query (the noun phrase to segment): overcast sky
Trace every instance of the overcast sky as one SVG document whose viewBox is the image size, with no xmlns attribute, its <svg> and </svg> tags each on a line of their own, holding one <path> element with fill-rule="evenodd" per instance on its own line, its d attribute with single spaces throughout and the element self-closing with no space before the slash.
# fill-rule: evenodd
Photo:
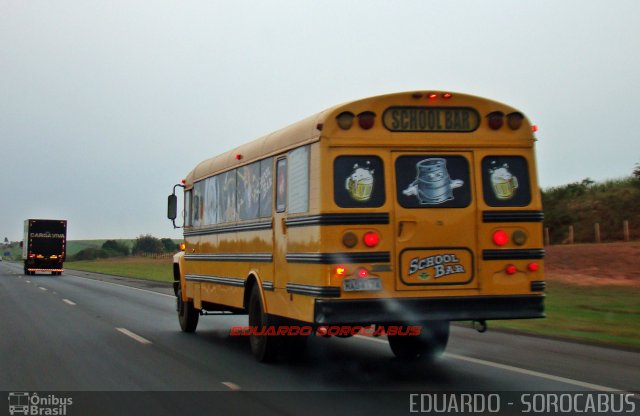
<svg viewBox="0 0 640 416">
<path fill-rule="evenodd" d="M 68 218 L 70 239 L 131 238 L 150 233 L 158 237 L 181 237 L 166 218 L 166 194 L 200 161 L 289 124 L 338 103 L 384 93 L 424 89 L 439 89 L 488 97 L 519 108 L 539 127 L 537 153 L 541 185 L 548 187 L 590 178 L 598 180 L 628 176 L 640 159 L 640 139 L 637 124 L 640 96 L 640 2 L 636 0 L 528 1 L 344 1 L 264 1 L 0 0 L 0 239 L 20 240 L 24 218 Z"/>
</svg>

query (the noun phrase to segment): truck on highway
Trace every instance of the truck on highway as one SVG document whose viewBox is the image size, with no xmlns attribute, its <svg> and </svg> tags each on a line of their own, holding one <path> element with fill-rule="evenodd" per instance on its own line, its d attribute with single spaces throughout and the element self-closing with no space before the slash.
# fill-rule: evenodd
<svg viewBox="0 0 640 416">
<path fill-rule="evenodd" d="M 24 270 L 24 275 L 33 275 L 37 272 L 51 272 L 52 275 L 61 275 L 66 252 L 67 220 L 37 219 L 27 219 L 24 223 L 24 238 L 22 246 L 23 250 Z"/>
</svg>

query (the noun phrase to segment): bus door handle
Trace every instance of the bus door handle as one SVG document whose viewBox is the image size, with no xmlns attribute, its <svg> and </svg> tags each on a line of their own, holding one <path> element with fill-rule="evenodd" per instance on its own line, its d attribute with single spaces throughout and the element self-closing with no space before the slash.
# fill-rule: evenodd
<svg viewBox="0 0 640 416">
<path fill-rule="evenodd" d="M 416 231 L 417 225 L 417 221 L 402 221 L 402 220 L 398 222 L 398 241 L 406 241 L 412 238 Z"/>
</svg>

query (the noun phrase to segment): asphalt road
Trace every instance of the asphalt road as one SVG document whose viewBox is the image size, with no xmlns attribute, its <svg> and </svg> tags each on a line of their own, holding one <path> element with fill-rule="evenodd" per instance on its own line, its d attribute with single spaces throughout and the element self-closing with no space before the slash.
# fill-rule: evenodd
<svg viewBox="0 0 640 416">
<path fill-rule="evenodd" d="M 61 276 L 40 275 L 23 276 L 21 264 L 1 262 L 0 270 L 0 392 L 73 392 L 76 401 L 66 414 L 76 414 L 72 410 L 118 415 L 150 410 L 155 414 L 187 413 L 201 406 L 219 410 L 221 414 L 241 414 L 258 411 L 262 414 L 406 414 L 411 410 L 409 393 L 422 394 L 437 392 L 476 392 L 487 395 L 495 392 L 540 392 L 544 395 L 566 392 L 638 392 L 640 388 L 640 353 L 536 337 L 488 331 L 482 335 L 469 328 L 453 327 L 447 353 L 434 363 L 407 363 L 395 358 L 384 339 L 367 337 L 339 338 L 311 338 L 307 356 L 300 360 L 261 365 L 253 359 L 247 338 L 229 336 L 231 326 L 248 324 L 245 316 L 219 316 L 201 317 L 197 332 L 191 335 L 180 332 L 175 311 L 175 298 L 168 286 L 68 270 Z M 637 404 L 635 414 L 640 411 L 637 393 L 633 398 Z"/>
</svg>

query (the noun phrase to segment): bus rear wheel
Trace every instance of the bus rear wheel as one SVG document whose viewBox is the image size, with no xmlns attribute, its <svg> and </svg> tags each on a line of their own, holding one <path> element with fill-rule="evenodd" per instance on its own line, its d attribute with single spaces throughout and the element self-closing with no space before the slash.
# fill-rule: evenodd
<svg viewBox="0 0 640 416">
<path fill-rule="evenodd" d="M 389 344 L 392 351 L 398 358 L 405 359 L 426 359 L 428 360 L 436 358 L 444 352 L 449 338 L 450 326 L 448 321 L 433 321 L 423 323 L 420 335 L 416 336 L 403 336 L 397 335 L 388 337 Z"/>
<path fill-rule="evenodd" d="M 182 298 L 181 289 L 178 289 L 177 294 L 177 309 L 180 326 L 183 332 L 191 333 L 195 332 L 196 328 L 198 324 L 199 316 L 199 311 L 193 307 L 193 302 L 189 301 L 183 301 Z"/>
<path fill-rule="evenodd" d="M 262 332 L 263 328 L 273 325 L 275 321 L 265 312 L 258 285 L 257 284 L 252 287 L 249 300 L 248 311 L 249 326 L 256 329 L 258 332 Z M 253 355 L 260 362 L 271 362 L 275 360 L 279 345 L 278 346 L 279 337 L 275 336 L 259 336 L 252 333 L 249 337 L 250 344 Z"/>
</svg>

